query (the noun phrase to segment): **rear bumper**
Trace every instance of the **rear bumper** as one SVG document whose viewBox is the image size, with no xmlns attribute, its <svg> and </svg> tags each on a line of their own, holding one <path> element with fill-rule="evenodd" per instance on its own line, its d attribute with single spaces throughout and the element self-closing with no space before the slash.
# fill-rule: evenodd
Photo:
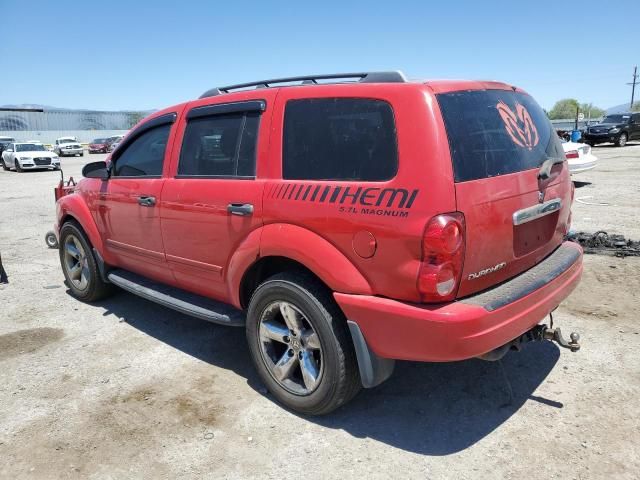
<svg viewBox="0 0 640 480">
<path fill-rule="evenodd" d="M 521 335 L 540 322 L 570 294 L 579 282 L 582 272 L 582 248 L 571 242 L 565 242 L 557 251 L 528 271 L 492 289 L 458 301 L 440 305 L 425 305 L 411 304 L 380 297 L 334 293 L 336 300 L 349 320 L 358 324 L 370 349 L 379 356 L 385 358 L 418 361 L 455 361 L 476 357 L 499 347 Z"/>
</svg>

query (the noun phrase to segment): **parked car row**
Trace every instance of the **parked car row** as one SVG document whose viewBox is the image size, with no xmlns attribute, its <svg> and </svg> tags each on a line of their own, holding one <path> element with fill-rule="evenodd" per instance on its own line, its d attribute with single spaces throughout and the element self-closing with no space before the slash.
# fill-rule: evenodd
<svg viewBox="0 0 640 480">
<path fill-rule="evenodd" d="M 116 135 L 114 136 L 94 139 L 89 145 L 88 150 L 89 154 L 98 153 L 108 153 L 114 150 L 115 148 L 120 142 L 124 136 L 122 135 Z"/>
</svg>

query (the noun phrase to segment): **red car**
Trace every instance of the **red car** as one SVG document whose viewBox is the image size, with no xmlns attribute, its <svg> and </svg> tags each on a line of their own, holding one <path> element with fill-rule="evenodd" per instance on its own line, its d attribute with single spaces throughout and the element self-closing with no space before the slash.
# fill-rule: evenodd
<svg viewBox="0 0 640 480">
<path fill-rule="evenodd" d="M 98 153 L 108 153 L 110 145 L 107 138 L 97 138 L 90 143 L 88 147 L 89 154 Z"/>
<path fill-rule="evenodd" d="M 582 270 L 582 250 L 565 239 L 570 223 L 573 190 L 562 146 L 543 110 L 525 91 L 504 83 L 476 81 L 409 82 L 397 71 L 277 79 L 212 89 L 199 99 L 158 111 L 134 127 L 108 161 L 87 164 L 77 188 L 57 201 L 57 223 L 62 268 L 73 296 L 91 302 L 110 294 L 114 285 L 181 312 L 221 324 L 244 326 L 255 366 L 268 389 L 286 406 L 307 414 L 324 414 L 347 402 L 363 387 L 374 387 L 390 376 L 396 359 L 431 362 L 454 361 L 478 357 L 494 361 L 529 340 L 551 339 L 574 351 L 579 348 L 577 333 L 567 342 L 557 329 L 539 325 L 578 284 Z"/>
</svg>

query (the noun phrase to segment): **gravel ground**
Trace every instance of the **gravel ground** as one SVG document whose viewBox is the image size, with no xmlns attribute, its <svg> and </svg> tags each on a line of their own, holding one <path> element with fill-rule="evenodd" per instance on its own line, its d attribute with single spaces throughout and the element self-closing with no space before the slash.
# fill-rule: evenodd
<svg viewBox="0 0 640 480">
<path fill-rule="evenodd" d="M 554 315 L 565 331 L 578 330 L 582 335 L 583 350 L 574 354 L 546 342 L 527 346 L 523 352 L 510 354 L 497 364 L 474 360 L 448 364 L 398 363 L 394 377 L 376 389 L 363 391 L 354 401 L 326 418 L 304 418 L 276 405 L 253 371 L 242 329 L 226 328 L 191 319 L 123 292 L 93 306 L 73 300 L 64 286 L 56 250 L 46 249 L 43 236 L 54 222 L 53 187 L 59 178 L 57 172 L 0 173 L 0 249 L 11 284 L 0 287 L 0 478 L 243 478 L 326 477 L 483 478 L 637 478 L 640 471 L 640 328 L 637 323 L 640 300 L 640 259 L 587 256 L 582 284 Z M 576 198 L 601 205 L 575 204 L 574 229 L 593 231 L 601 229 L 639 239 L 638 204 L 640 200 L 640 144 L 623 148 L 595 147 L 601 161 L 596 170 L 580 175 Z M 67 175 L 78 175 L 85 158 L 63 159 Z"/>
</svg>

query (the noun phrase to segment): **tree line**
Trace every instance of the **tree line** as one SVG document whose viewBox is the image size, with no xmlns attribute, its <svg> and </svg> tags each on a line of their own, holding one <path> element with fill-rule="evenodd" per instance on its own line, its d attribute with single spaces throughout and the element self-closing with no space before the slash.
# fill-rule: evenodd
<svg viewBox="0 0 640 480">
<path fill-rule="evenodd" d="M 572 98 L 568 98 L 557 101 L 551 110 L 547 112 L 550 119 L 571 119 L 575 118 L 577 109 L 584 114 L 585 118 L 598 118 L 604 116 L 605 110 L 593 105 L 592 103 L 581 103 L 577 100 Z M 640 102 L 635 102 L 631 110 L 635 112 L 640 112 Z"/>
</svg>

